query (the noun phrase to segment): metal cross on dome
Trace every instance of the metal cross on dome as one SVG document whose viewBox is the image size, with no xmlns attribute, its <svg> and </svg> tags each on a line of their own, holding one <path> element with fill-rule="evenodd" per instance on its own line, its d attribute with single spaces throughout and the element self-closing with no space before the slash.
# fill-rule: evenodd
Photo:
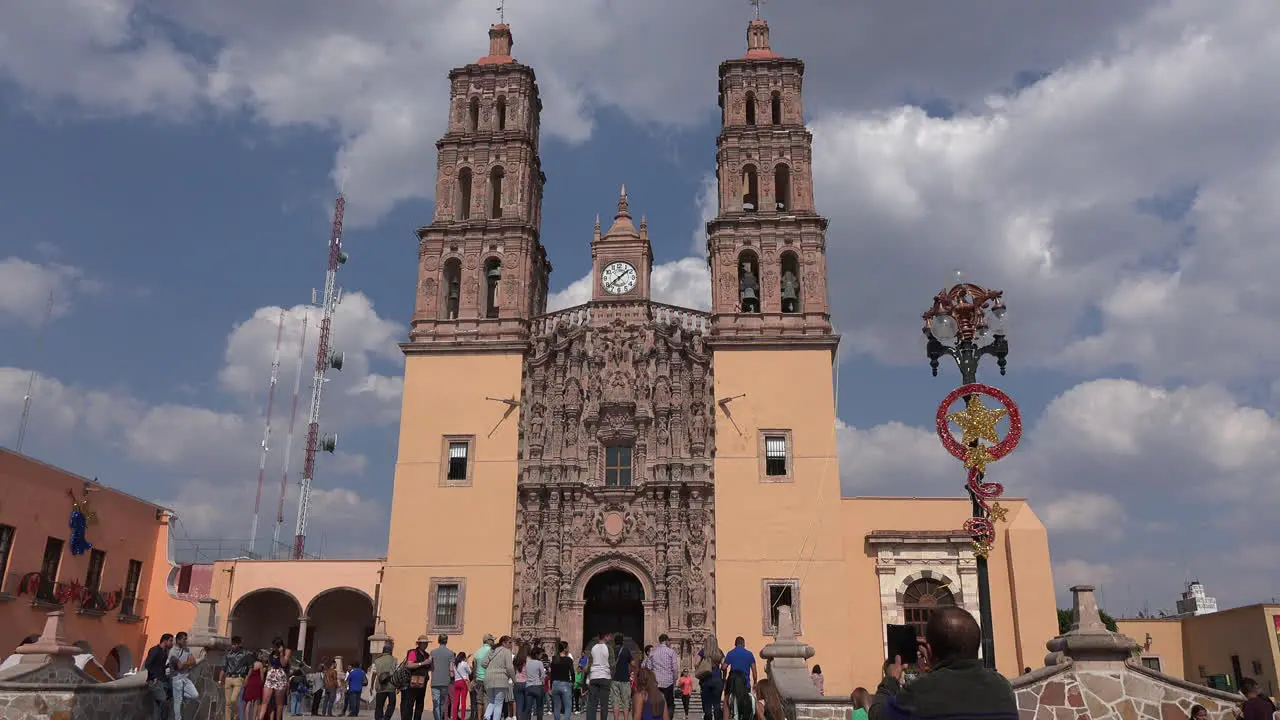
<svg viewBox="0 0 1280 720">
<path fill-rule="evenodd" d="M 762 5 L 767 0 L 748 0 L 753 7 L 754 20 L 761 20 L 761 15 Z"/>
</svg>

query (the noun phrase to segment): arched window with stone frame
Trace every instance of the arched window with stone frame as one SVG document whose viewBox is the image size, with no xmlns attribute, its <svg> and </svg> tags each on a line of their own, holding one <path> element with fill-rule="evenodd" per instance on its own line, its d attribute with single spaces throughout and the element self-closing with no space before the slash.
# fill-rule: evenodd
<svg viewBox="0 0 1280 720">
<path fill-rule="evenodd" d="M 480 115 L 480 101 L 478 97 L 472 97 L 469 102 L 469 121 L 468 128 L 470 132 L 477 132 L 479 129 Z"/>
<path fill-rule="evenodd" d="M 507 103 L 505 97 L 498 97 L 495 103 L 495 116 L 496 130 L 505 132 L 507 123 Z"/>
<path fill-rule="evenodd" d="M 911 583 L 903 593 L 902 606 L 905 624 L 914 627 L 918 638 L 924 638 L 925 628 L 931 615 L 938 607 L 956 607 L 955 596 L 944 582 L 934 578 L 921 578 Z"/>
<path fill-rule="evenodd" d="M 745 120 L 745 124 L 749 126 L 756 126 L 756 97 L 753 91 L 747 91 L 744 97 Z"/>
<path fill-rule="evenodd" d="M 456 216 L 459 221 L 470 220 L 473 188 L 473 181 L 472 170 L 467 167 L 462 167 L 458 173 L 458 187 L 457 212 Z"/>
<path fill-rule="evenodd" d="M 745 212 L 757 212 L 759 207 L 759 179 L 757 169 L 754 164 L 748 164 L 743 167 L 742 174 L 742 210 Z"/>
<path fill-rule="evenodd" d="M 781 94 L 776 90 L 771 93 L 770 99 L 771 119 L 771 125 L 781 125 L 783 122 Z"/>
</svg>

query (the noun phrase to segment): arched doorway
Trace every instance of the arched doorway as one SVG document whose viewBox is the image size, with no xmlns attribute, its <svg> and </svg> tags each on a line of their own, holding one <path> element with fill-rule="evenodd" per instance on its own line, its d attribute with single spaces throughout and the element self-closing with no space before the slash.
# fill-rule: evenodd
<svg viewBox="0 0 1280 720">
<path fill-rule="evenodd" d="M 269 588 L 251 592 L 241 597 L 232 608 L 229 625 L 229 635 L 241 637 L 244 648 L 252 650 L 269 649 L 274 638 L 281 637 L 287 645 L 295 648 L 302 609 L 295 597 L 284 590 Z"/>
<path fill-rule="evenodd" d="M 624 570 L 610 569 L 596 575 L 587 583 L 584 594 L 583 629 L 583 643 L 589 643 L 590 639 L 601 633 L 621 633 L 642 646 L 644 642 L 644 591 L 642 583 L 636 576 Z"/>
<path fill-rule="evenodd" d="M 346 666 L 357 664 L 367 667 L 372 660 L 369 654 L 368 639 L 374 632 L 374 612 L 372 599 L 365 592 L 351 588 L 343 587 L 328 590 L 315 597 L 309 604 L 306 614 L 310 631 L 315 633 L 308 638 L 306 655 L 312 663 L 323 658 L 342 657 Z"/>
</svg>

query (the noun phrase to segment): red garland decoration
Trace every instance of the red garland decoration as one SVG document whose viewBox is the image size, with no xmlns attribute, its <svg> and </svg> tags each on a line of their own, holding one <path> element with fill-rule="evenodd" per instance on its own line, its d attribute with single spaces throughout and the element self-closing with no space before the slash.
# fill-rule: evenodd
<svg viewBox="0 0 1280 720">
<path fill-rule="evenodd" d="M 973 383 L 958 387 L 946 396 L 939 407 L 936 416 L 937 433 L 945 449 L 956 458 L 967 464 L 971 448 L 964 445 L 954 437 L 950 430 L 948 417 L 951 406 L 959 399 L 972 395 L 985 395 L 994 399 L 1006 409 L 1010 427 L 1005 437 L 994 446 L 982 448 L 990 461 L 996 461 L 1010 454 L 1020 441 L 1022 430 L 1020 411 L 1013 399 L 996 387 L 978 383 Z M 965 521 L 963 529 L 975 538 L 975 549 L 984 558 L 995 540 L 995 530 L 990 518 L 991 502 L 1003 495 L 1004 489 L 1002 484 L 983 481 L 986 474 L 978 467 L 971 467 L 968 472 L 967 484 L 984 513 L 984 517 L 972 517 Z"/>
<path fill-rule="evenodd" d="M 35 595 L 39 593 L 39 588 L 42 581 L 41 573 L 37 572 L 31 572 L 23 576 L 19 584 L 18 593 L 20 595 L 28 594 Z"/>
</svg>

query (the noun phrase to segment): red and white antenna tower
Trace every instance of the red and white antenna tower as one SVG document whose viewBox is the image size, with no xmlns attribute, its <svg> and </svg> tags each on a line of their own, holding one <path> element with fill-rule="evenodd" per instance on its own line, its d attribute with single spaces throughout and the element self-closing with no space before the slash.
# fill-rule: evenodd
<svg viewBox="0 0 1280 720">
<path fill-rule="evenodd" d="M 304 310 L 301 323 L 302 331 L 300 340 L 291 407 L 288 434 L 285 447 L 282 476 L 276 520 L 273 533 L 272 555 L 273 559 L 280 547 L 280 540 L 284 519 L 284 507 L 291 457 L 291 449 L 295 434 L 296 420 L 301 381 L 303 373 L 305 354 L 305 345 L 309 323 L 309 310 Z"/>
<path fill-rule="evenodd" d="M 286 312 L 282 309 L 280 313 L 276 339 L 271 368 L 268 399 L 264 424 L 264 434 L 261 443 L 259 470 L 251 530 L 248 542 L 248 551 L 250 555 L 254 554 L 259 521 L 261 497 L 265 471 L 265 466 L 269 452 L 274 399 L 280 364 L 280 349 Z"/>
<path fill-rule="evenodd" d="M 343 365 L 343 354 L 330 350 L 332 318 L 341 297 L 341 292 L 336 283 L 336 272 L 347 260 L 347 255 L 342 250 L 343 215 L 345 206 L 345 197 L 340 193 L 337 197 L 329 244 L 328 261 L 322 308 L 322 316 L 310 405 L 307 441 L 301 484 L 293 555 L 293 559 L 303 559 L 311 488 L 314 476 L 316 453 L 321 449 L 331 453 L 336 449 L 337 439 L 336 434 L 320 437 L 319 424 L 322 390 L 326 380 L 325 375 L 328 369 L 341 370 Z M 313 305 L 317 301 L 313 289 Z"/>
</svg>

